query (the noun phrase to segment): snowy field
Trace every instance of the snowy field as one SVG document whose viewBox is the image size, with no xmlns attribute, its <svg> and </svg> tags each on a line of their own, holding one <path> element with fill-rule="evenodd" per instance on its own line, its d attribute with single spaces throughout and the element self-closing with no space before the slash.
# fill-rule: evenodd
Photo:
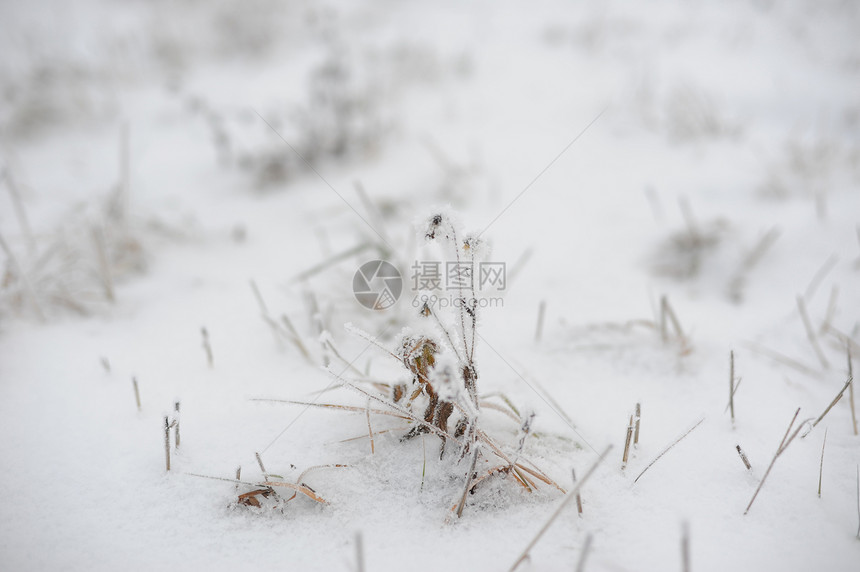
<svg viewBox="0 0 860 572">
<path fill-rule="evenodd" d="M 848 1 L 458 3 L 90 0 L 83 2 L 4 2 L 0 8 L 0 257 L 0 460 L 0 570 L 508 570 L 664 571 L 860 570 L 860 440 L 849 354 L 860 355 L 860 8 Z M 372 277 L 363 287 L 355 271 L 373 259 L 390 262 L 403 279 Z M 369 310 L 354 288 L 391 295 Z M 472 274 L 448 271 L 456 263 L 473 263 Z M 581 483 L 578 512 L 572 470 Z"/>
</svg>

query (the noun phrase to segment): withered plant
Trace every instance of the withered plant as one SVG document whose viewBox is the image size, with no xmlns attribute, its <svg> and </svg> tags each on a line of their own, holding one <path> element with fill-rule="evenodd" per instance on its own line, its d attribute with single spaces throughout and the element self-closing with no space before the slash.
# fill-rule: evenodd
<svg viewBox="0 0 860 572">
<path fill-rule="evenodd" d="M 341 385 L 363 396 L 368 401 L 365 407 L 331 403 L 286 401 L 293 404 L 366 413 L 371 441 L 373 437 L 370 415 L 394 416 L 408 424 L 400 438 L 401 443 L 422 435 L 432 435 L 440 439 L 440 459 L 450 455 L 464 472 L 464 487 L 450 508 L 450 516 L 461 516 L 468 496 L 489 479 L 510 477 L 511 482 L 531 493 L 542 484 L 566 492 L 523 454 L 524 445 L 532 430 L 533 414 L 522 415 L 509 399 L 500 394 L 482 394 L 479 390 L 479 375 L 475 360 L 479 305 L 473 281 L 457 288 L 449 324 L 439 314 L 433 304 L 425 301 L 419 310 L 419 316 L 426 326 L 421 331 L 406 329 L 397 339 L 393 348 L 387 347 L 374 337 L 355 327 L 347 327 L 355 334 L 365 339 L 401 364 L 407 375 L 399 381 L 388 382 L 371 379 L 340 356 L 340 352 L 333 352 L 347 367 L 341 372 L 329 367 L 329 371 Z M 473 269 L 483 247 L 478 236 L 460 234 L 449 214 L 439 213 L 428 218 L 423 232 L 427 241 L 436 241 L 452 254 L 456 263 L 470 262 Z M 520 437 L 513 443 L 503 443 L 487 433 L 481 423 L 483 409 L 497 410 L 518 424 Z M 479 465 L 480 458 L 488 462 Z"/>
</svg>

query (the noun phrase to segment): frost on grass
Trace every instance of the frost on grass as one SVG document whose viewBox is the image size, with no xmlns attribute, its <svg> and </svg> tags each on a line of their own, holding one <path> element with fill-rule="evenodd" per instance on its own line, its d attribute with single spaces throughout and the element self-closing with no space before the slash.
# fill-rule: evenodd
<svg viewBox="0 0 860 572">
<path fill-rule="evenodd" d="M 350 324 L 346 327 L 399 365 L 400 374 L 394 380 L 375 379 L 353 367 L 330 366 L 326 369 L 341 385 L 362 397 L 363 405 L 312 402 L 303 405 L 338 411 L 364 412 L 367 419 L 368 438 L 374 442 L 374 418 L 398 419 L 401 427 L 379 430 L 398 435 L 396 442 L 387 441 L 385 446 L 404 450 L 404 461 L 408 456 L 408 444 L 420 438 L 426 455 L 425 463 L 430 462 L 458 484 L 442 493 L 438 502 L 448 503 L 449 518 L 460 517 L 471 499 L 480 499 L 480 506 L 494 506 L 505 494 L 497 490 L 511 487 L 525 493 L 556 490 L 564 492 L 545 472 L 528 458 L 528 444 L 533 433 L 533 414 L 520 412 L 506 397 L 485 392 L 475 357 L 479 309 L 474 287 L 456 289 L 459 303 L 444 311 L 426 304 L 413 316 L 417 321 L 414 326 L 404 327 L 390 345 Z M 471 259 L 487 249 L 481 238 L 461 232 L 449 211 L 436 211 L 418 228 L 428 242 L 438 242 L 454 260 Z M 501 417 L 507 425 L 499 432 L 497 420 L 486 417 L 488 411 L 490 417 Z M 390 450 L 388 455 L 399 456 Z"/>
<path fill-rule="evenodd" d="M 71 213 L 54 231 L 47 233 L 31 233 L 26 226 L 22 235 L 0 240 L 5 258 L 2 281 L 0 285 L 0 312 L 21 315 L 34 315 L 41 320 L 63 312 L 87 315 L 103 310 L 116 300 L 115 284 L 144 271 L 148 262 L 144 238 L 146 233 L 138 221 L 127 214 L 122 199 L 122 188 L 100 201 L 95 201 Z"/>
</svg>

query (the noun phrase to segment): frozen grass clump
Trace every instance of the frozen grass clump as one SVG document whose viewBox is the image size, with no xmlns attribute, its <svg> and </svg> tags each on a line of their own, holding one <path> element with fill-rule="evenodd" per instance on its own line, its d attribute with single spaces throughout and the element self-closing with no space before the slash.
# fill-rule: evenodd
<svg viewBox="0 0 860 572">
<path fill-rule="evenodd" d="M 76 207 L 53 231 L 38 233 L 31 231 L 10 175 L 6 173 L 6 181 L 17 207 L 22 232 L 7 239 L 0 235 L 0 245 L 5 256 L 2 281 L 0 285 L 0 313 L 23 316 L 33 316 L 40 320 L 64 313 L 87 315 L 106 310 L 117 299 L 115 284 L 146 270 L 148 258 L 144 227 L 126 212 L 123 188 L 119 187 L 104 198 Z"/>
<path fill-rule="evenodd" d="M 436 458 L 434 473 L 444 471 L 446 479 L 459 479 L 455 497 L 450 499 L 449 518 L 462 515 L 468 500 L 474 498 L 479 506 L 497 506 L 508 494 L 497 490 L 513 487 L 529 493 L 548 488 L 565 491 L 526 455 L 528 442 L 533 435 L 534 414 L 522 413 L 506 396 L 484 392 L 476 358 L 480 307 L 474 285 L 456 289 L 456 301 L 448 316 L 440 316 L 439 309 L 425 303 L 415 314 L 414 326 L 405 327 L 390 346 L 352 325 L 347 328 L 399 365 L 400 374 L 388 380 L 372 377 L 347 363 L 346 367 L 329 365 L 327 369 L 339 384 L 360 397 L 364 405 L 289 402 L 306 406 L 365 414 L 368 434 L 374 454 L 375 418 L 397 419 L 399 428 L 384 429 L 398 435 L 399 443 L 386 443 L 386 447 L 402 447 L 419 437 L 426 447 L 428 463 Z M 486 248 L 477 236 L 463 233 L 448 212 L 439 211 L 427 218 L 420 229 L 425 240 L 437 244 L 455 261 L 474 261 Z M 337 351 L 338 358 L 346 362 Z"/>
</svg>

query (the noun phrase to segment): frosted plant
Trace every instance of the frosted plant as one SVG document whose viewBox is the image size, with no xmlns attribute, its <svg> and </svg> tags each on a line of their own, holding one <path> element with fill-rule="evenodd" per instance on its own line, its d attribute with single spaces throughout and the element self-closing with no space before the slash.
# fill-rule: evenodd
<svg viewBox="0 0 860 572">
<path fill-rule="evenodd" d="M 389 383 L 370 379 L 350 364 L 341 372 L 329 367 L 328 371 L 344 386 L 362 395 L 367 401 L 367 407 L 334 404 L 304 403 L 313 406 L 366 413 L 369 419 L 371 415 L 383 415 L 402 419 L 411 426 L 399 437 L 404 442 L 420 435 L 433 435 L 441 440 L 440 457 L 454 454 L 453 468 L 466 463 L 464 487 L 451 508 L 451 514 L 461 515 L 469 494 L 488 478 L 510 476 L 515 483 L 530 492 L 538 488 L 536 480 L 564 492 L 554 481 L 527 459 L 523 452 L 525 442 L 532 430 L 532 414 L 523 414 L 507 399 L 502 397 L 503 406 L 479 392 L 479 375 L 475 360 L 479 305 L 473 283 L 456 289 L 457 297 L 452 305 L 451 325 L 447 324 L 430 303 L 425 302 L 418 311 L 421 322 L 414 328 L 404 327 L 391 350 L 369 334 L 347 323 L 347 330 L 375 345 L 402 365 L 406 374 L 401 380 Z M 452 254 L 456 262 L 474 262 L 484 254 L 486 247 L 478 237 L 459 233 L 449 214 L 435 213 L 425 221 L 422 230 L 427 241 L 435 241 Z M 516 423 L 518 437 L 514 443 L 501 443 L 482 429 L 481 411 L 491 409 L 502 413 Z M 347 370 L 353 373 L 351 379 L 344 376 Z"/>
</svg>

